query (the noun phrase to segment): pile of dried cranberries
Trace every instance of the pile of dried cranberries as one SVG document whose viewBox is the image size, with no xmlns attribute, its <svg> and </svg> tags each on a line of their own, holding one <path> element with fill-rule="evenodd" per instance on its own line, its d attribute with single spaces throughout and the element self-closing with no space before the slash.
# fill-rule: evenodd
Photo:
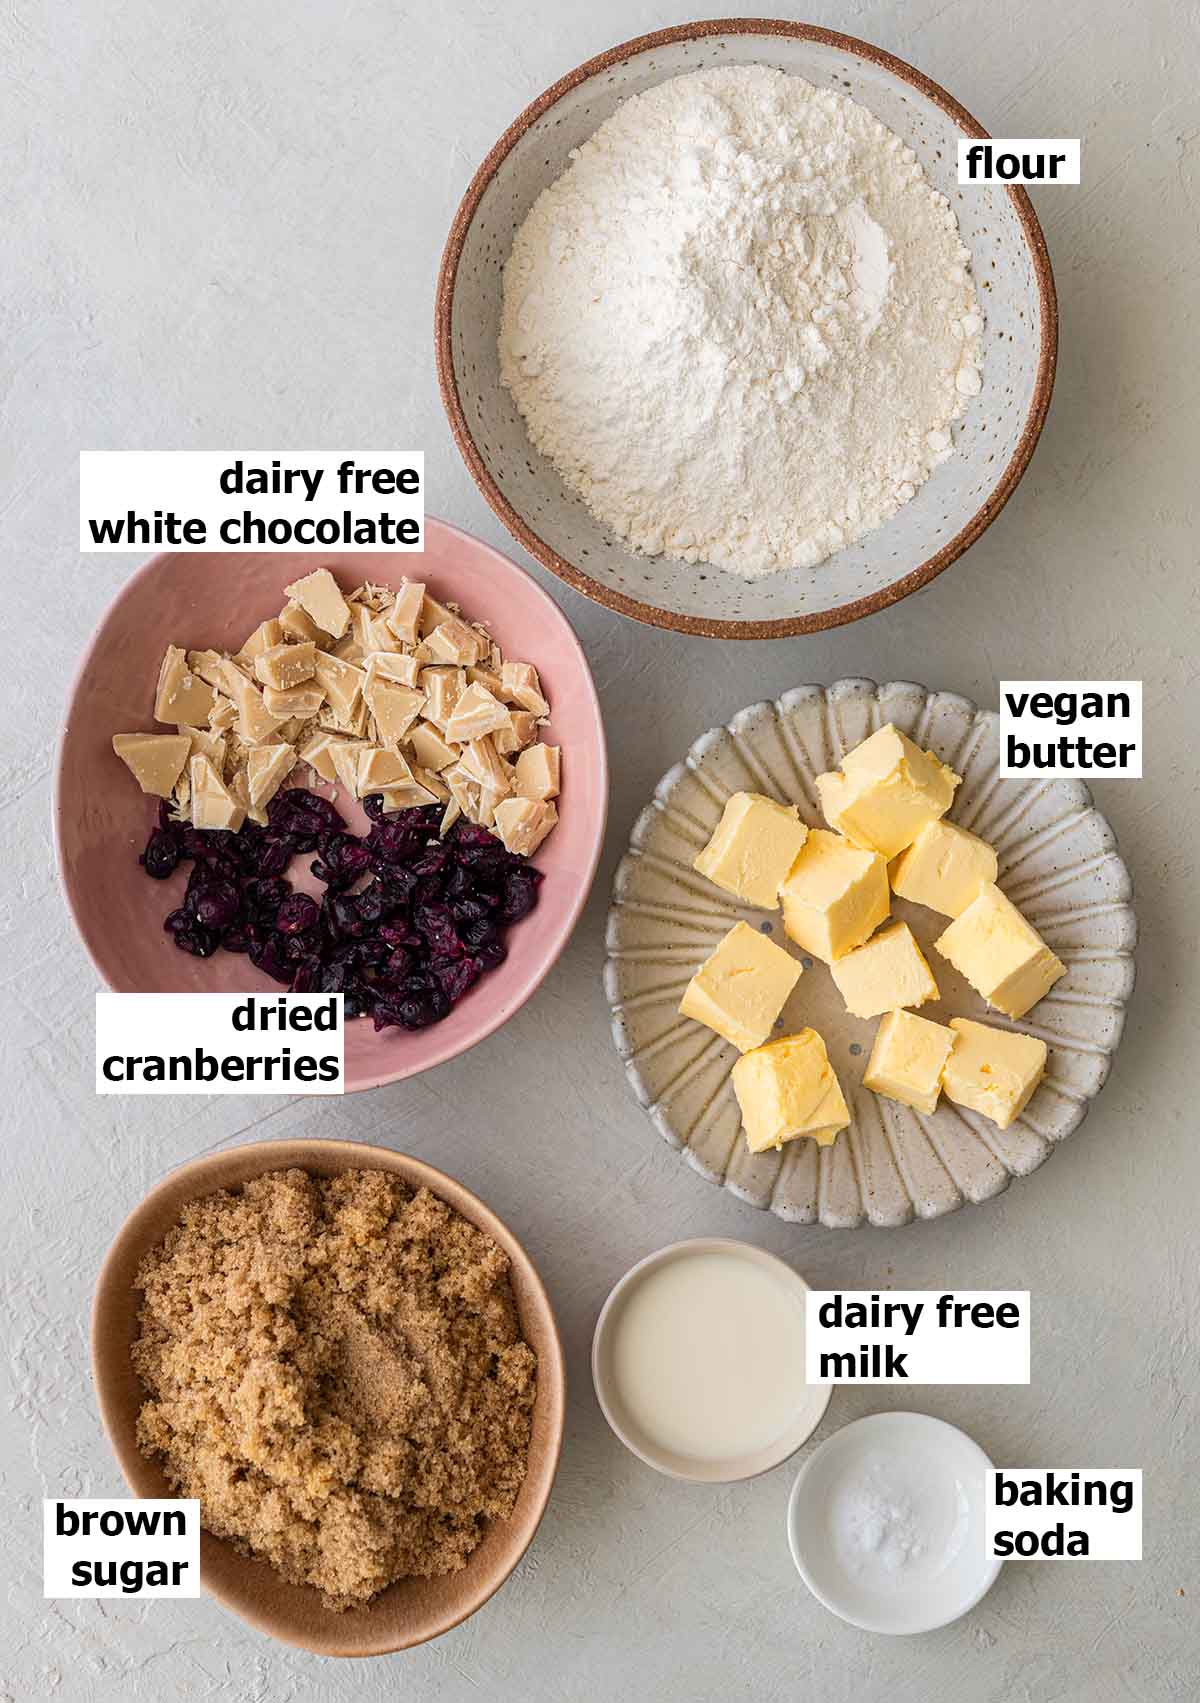
<svg viewBox="0 0 1200 1703">
<path fill-rule="evenodd" d="M 366 836 L 353 835 L 329 800 L 303 788 L 278 792 L 267 808 L 267 826 L 246 822 L 238 832 L 199 830 L 170 819 L 165 803 L 139 862 L 154 879 L 167 879 L 184 860 L 193 862 L 183 903 L 163 923 L 179 949 L 206 958 L 219 949 L 246 953 L 258 969 L 295 992 L 343 992 L 346 1018 L 370 1014 L 377 1030 L 392 1025 L 416 1030 L 441 1020 L 482 974 L 507 957 L 501 933 L 535 907 L 542 873 L 483 828 L 461 819 L 440 839 L 441 804 L 384 815 L 378 795 L 363 801 L 373 825 Z M 284 875 L 294 855 L 317 852 L 310 871 L 326 887 L 321 899 L 292 889 Z"/>
</svg>

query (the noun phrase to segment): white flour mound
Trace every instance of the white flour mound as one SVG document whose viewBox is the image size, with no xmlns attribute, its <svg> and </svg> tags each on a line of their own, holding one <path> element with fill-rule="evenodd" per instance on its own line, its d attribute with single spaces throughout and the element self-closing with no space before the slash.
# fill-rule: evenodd
<svg viewBox="0 0 1200 1703">
<path fill-rule="evenodd" d="M 502 376 L 527 424 L 530 437 L 599 519 L 639 551 L 717 565 L 749 578 L 820 562 L 892 515 L 953 449 L 949 426 L 979 389 L 980 317 L 965 250 L 948 200 L 930 187 L 913 152 L 859 103 L 768 67 L 731 67 L 683 75 L 627 100 L 573 156 L 567 171 L 539 197 L 517 234 L 505 271 L 500 351 Z"/>
</svg>

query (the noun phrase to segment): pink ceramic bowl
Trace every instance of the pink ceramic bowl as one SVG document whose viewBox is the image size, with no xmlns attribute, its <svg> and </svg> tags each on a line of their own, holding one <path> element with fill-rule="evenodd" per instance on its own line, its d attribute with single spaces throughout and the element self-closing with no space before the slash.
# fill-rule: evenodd
<svg viewBox="0 0 1200 1703">
<path fill-rule="evenodd" d="M 599 707 L 585 656 L 564 615 L 529 575 L 482 542 L 443 522 L 427 518 L 425 553 L 163 554 L 151 560 L 122 587 L 85 651 L 70 694 L 58 761 L 54 809 L 56 848 L 67 901 L 98 974 L 111 989 L 133 992 L 280 991 L 242 956 L 223 952 L 201 961 L 176 950 L 161 925 L 187 881 L 184 869 L 165 883 L 149 880 L 136 861 L 154 821 L 156 801 L 141 794 L 111 751 L 116 732 L 153 728 L 153 694 L 162 653 L 168 641 L 189 648 L 236 648 L 255 624 L 279 612 L 285 583 L 326 564 L 346 588 L 365 580 L 392 586 L 406 576 L 423 580 L 437 599 L 458 601 L 471 618 L 486 622 L 507 655 L 536 665 L 553 710 L 546 740 L 563 748 L 563 782 L 559 822 L 534 859 L 545 874 L 537 909 L 507 932 L 508 959 L 482 978 L 442 1022 L 414 1033 L 391 1028 L 376 1034 L 368 1019 L 347 1025 L 345 1085 L 349 1092 L 409 1077 L 456 1056 L 498 1029 L 530 997 L 559 956 L 584 905 L 596 868 L 606 820 L 608 786 L 606 748 Z M 338 803 L 358 832 L 368 826 L 359 808 Z M 296 860 L 293 880 L 311 860 Z"/>
</svg>

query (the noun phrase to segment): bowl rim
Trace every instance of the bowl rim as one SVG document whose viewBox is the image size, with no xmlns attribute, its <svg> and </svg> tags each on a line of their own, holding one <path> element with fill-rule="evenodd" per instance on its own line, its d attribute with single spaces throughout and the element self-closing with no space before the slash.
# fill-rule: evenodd
<svg viewBox="0 0 1200 1703">
<path fill-rule="evenodd" d="M 128 1276 L 121 1266 L 141 1241 L 138 1256 L 152 1243 L 144 1238 L 144 1223 L 157 1204 L 182 1206 L 188 1201 L 278 1169 L 305 1168 L 316 1159 L 334 1163 L 331 1170 L 387 1170 L 414 1186 L 425 1186 L 498 1242 L 520 1273 L 534 1308 L 545 1325 L 548 1349 L 538 1353 L 539 1392 L 544 1378 L 548 1396 L 549 1435 L 531 1507 L 523 1517 L 527 1530 L 493 1576 L 485 1579 L 460 1606 L 434 1620 L 414 1638 L 387 1635 L 368 1645 L 350 1646 L 336 1635 L 340 1616 L 329 1615 L 328 1637 L 320 1643 L 284 1632 L 259 1607 L 204 1579 L 201 1562 L 201 1588 L 249 1626 L 277 1640 L 318 1655 L 356 1657 L 388 1654 L 430 1641 L 457 1626 L 484 1605 L 509 1578 L 532 1543 L 548 1505 L 561 1455 L 566 1415 L 567 1381 L 563 1344 L 551 1300 L 533 1260 L 511 1228 L 464 1183 L 415 1156 L 373 1144 L 332 1139 L 293 1138 L 245 1143 L 195 1156 L 170 1169 L 131 1209 L 111 1240 L 96 1278 L 89 1318 L 91 1372 L 101 1424 L 126 1484 L 136 1497 L 158 1493 L 145 1488 L 146 1475 L 158 1470 L 142 1456 L 130 1434 L 118 1424 L 116 1392 L 120 1358 L 102 1338 L 110 1307 L 128 1289 Z M 189 1193 L 188 1182 L 199 1170 L 215 1167 L 239 1174 Z M 224 1541 L 202 1531 L 202 1547 Z"/>
<path fill-rule="evenodd" d="M 492 545 L 459 526 L 426 512 L 425 524 L 486 550 L 518 576 L 557 619 L 564 642 L 579 667 L 583 691 L 599 755 L 599 789 L 601 805 L 585 870 L 545 959 L 534 967 L 508 1001 L 494 1001 L 487 1018 L 465 1044 L 437 1043 L 430 1057 L 416 1069 L 404 1067 L 373 1072 L 344 1090 L 347 1094 L 367 1091 L 419 1075 L 459 1057 L 493 1035 L 529 1002 L 560 958 L 572 936 L 592 890 L 604 843 L 610 804 L 610 778 L 606 729 L 589 660 L 569 618 L 532 574 Z M 50 806 L 52 842 L 59 889 L 81 944 L 103 987 L 117 991 L 145 991 L 116 989 L 93 945 L 89 924 L 67 877 L 62 827 L 68 811 L 64 795 L 64 761 L 73 705 L 117 604 L 179 551 L 159 551 L 147 559 L 121 582 L 98 616 L 80 654 L 63 699 L 63 714 L 54 753 Z M 348 553 L 331 550 L 324 555 L 329 560 Z M 260 556 L 274 553 L 247 551 L 247 555 Z M 321 552 L 307 552 L 318 559 Z"/>
<path fill-rule="evenodd" d="M 1029 410 L 1011 457 L 984 501 L 956 536 L 903 577 L 849 604 L 774 620 L 745 622 L 696 616 L 658 608 L 603 584 L 560 555 L 532 529 L 501 491 L 478 450 L 460 398 L 452 353 L 453 311 L 459 265 L 470 226 L 495 173 L 524 133 L 566 94 L 599 73 L 640 54 L 679 42 L 717 35 L 780 36 L 818 42 L 872 61 L 915 89 L 946 113 L 967 137 L 985 139 L 990 135 L 967 109 L 931 78 L 891 53 L 857 37 L 811 24 L 768 18 L 718 18 L 677 25 L 634 37 L 586 60 L 552 84 L 517 116 L 488 152 L 469 183 L 450 227 L 438 273 L 434 320 L 436 363 L 441 397 L 457 447 L 483 497 L 508 530 L 539 563 L 595 602 L 649 625 L 702 637 L 753 640 L 798 636 L 843 625 L 891 606 L 929 583 L 954 562 L 984 533 L 1009 500 L 1030 462 L 1045 423 L 1055 379 L 1058 341 L 1057 295 L 1045 236 L 1027 191 L 1018 186 L 1005 185 L 1031 257 L 1039 297 L 1040 341 L 1037 370 Z"/>
<path fill-rule="evenodd" d="M 639 1438 L 622 1423 L 614 1397 L 614 1385 L 603 1362 L 603 1352 L 623 1298 L 647 1275 L 668 1263 L 705 1253 L 730 1253 L 776 1273 L 803 1294 L 811 1292 L 807 1280 L 783 1258 L 749 1241 L 733 1237 L 705 1236 L 681 1239 L 653 1251 L 633 1263 L 613 1285 L 598 1314 L 590 1349 L 590 1367 L 596 1400 L 611 1431 L 632 1455 L 663 1476 L 687 1483 L 732 1484 L 760 1477 L 792 1458 L 809 1441 L 824 1422 L 832 1395 L 832 1385 L 816 1396 L 817 1409 L 811 1425 L 802 1436 L 786 1431 L 772 1444 L 737 1457 L 730 1456 L 707 1463 L 709 1470 L 686 1472 L 670 1464 L 671 1451 L 657 1451 L 647 1438 Z"/>
</svg>

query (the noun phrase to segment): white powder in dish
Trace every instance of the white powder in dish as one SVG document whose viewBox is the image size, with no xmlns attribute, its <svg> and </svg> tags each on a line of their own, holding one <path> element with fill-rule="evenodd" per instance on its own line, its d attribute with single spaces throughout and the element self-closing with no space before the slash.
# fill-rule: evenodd
<svg viewBox="0 0 1200 1703">
<path fill-rule="evenodd" d="M 504 274 L 500 369 L 536 445 L 601 521 L 640 552 L 713 563 L 750 579 L 794 566 L 812 567 L 894 514 L 953 448 L 949 426 L 979 391 L 980 310 L 949 201 L 930 186 L 913 152 L 866 109 L 845 96 L 764 66 L 684 74 L 627 100 L 578 151 L 564 174 L 540 195 L 518 232 Z"/>
</svg>

